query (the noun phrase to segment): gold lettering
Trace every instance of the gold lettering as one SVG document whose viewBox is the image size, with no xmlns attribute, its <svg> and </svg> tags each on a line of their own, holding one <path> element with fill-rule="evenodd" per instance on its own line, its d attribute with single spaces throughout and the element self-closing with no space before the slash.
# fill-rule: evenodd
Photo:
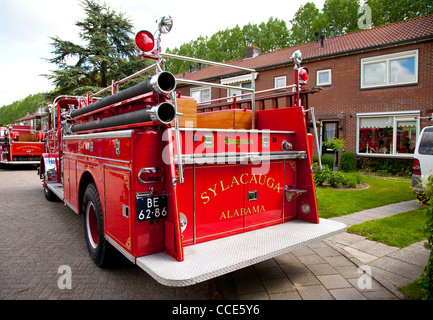
<svg viewBox="0 0 433 320">
<path fill-rule="evenodd" d="M 281 186 L 280 188 L 280 183 L 276 183 L 278 184 L 273 188 L 273 190 L 277 190 L 278 193 L 280 193 L 280 190 Z"/>
<path fill-rule="evenodd" d="M 229 189 L 229 187 L 224 188 L 223 181 L 223 180 L 220 181 L 221 189 L 222 192 Z"/>
<path fill-rule="evenodd" d="M 201 199 L 204 199 L 202 200 L 206 199 L 207 197 L 207 201 L 205 202 L 203 201 L 203 204 L 207 204 L 210 200 L 210 197 L 206 195 L 208 193 L 206 192 L 205 192 L 201 194 Z"/>
<path fill-rule="evenodd" d="M 239 186 L 239 183 L 235 176 L 233 176 L 231 187 L 233 187 L 234 182 L 235 183 Z"/>
<path fill-rule="evenodd" d="M 251 184 L 254 179 L 254 183 L 257 184 L 257 182 L 256 175 L 253 175 L 249 183 Z"/>
<path fill-rule="evenodd" d="M 266 175 L 260 175 L 259 178 L 259 183 L 260 185 L 264 185 L 266 181 Z M 261 182 L 262 176 L 264 178 L 263 181 L 263 183 Z"/>
<path fill-rule="evenodd" d="M 272 189 L 273 187 L 273 181 L 271 186 L 269 183 L 270 180 L 275 181 L 273 178 L 269 178 L 267 181 L 267 186 Z"/>
<path fill-rule="evenodd" d="M 209 187 L 208 190 L 212 191 L 214 194 L 215 197 L 217 195 L 216 190 L 217 184 L 215 184 L 214 189 L 213 189 Z"/>
<path fill-rule="evenodd" d="M 240 217 L 257 213 L 265 212 L 266 211 L 264 205 L 259 205 L 252 207 L 235 209 L 232 215 L 230 214 L 230 210 L 224 211 L 222 212 L 220 216 L 220 220 L 231 219 L 231 218 Z"/>
<path fill-rule="evenodd" d="M 241 180 L 239 181 L 243 184 L 247 184 L 247 182 L 245 182 L 241 179 L 245 176 L 249 174 L 245 173 L 241 175 L 239 180 Z"/>
</svg>

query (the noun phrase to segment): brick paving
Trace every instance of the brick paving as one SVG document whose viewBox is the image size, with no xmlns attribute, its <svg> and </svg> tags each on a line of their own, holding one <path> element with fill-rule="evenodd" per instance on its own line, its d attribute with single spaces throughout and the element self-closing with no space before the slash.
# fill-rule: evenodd
<svg viewBox="0 0 433 320">
<path fill-rule="evenodd" d="M 170 288 L 159 284 L 138 267 L 127 262 L 112 269 L 101 269 L 95 266 L 88 255 L 83 236 L 82 219 L 59 201 L 50 203 L 44 198 L 40 181 L 34 169 L 0 169 L 0 299 L 13 300 L 73 300 L 77 299 L 94 300 L 204 300 L 215 299 L 268 300 L 360 300 L 401 299 L 405 297 L 395 288 L 412 281 L 420 275 L 427 261 L 428 252 L 420 242 L 403 249 L 385 246 L 356 235 L 344 233 L 323 241 L 310 245 L 215 279 L 184 288 Z M 60 266 L 69 266 L 72 274 L 72 289 L 59 289 L 58 282 L 63 273 L 58 271 Z M 382 214 L 370 210 L 364 215 L 374 219 Z M 387 215 L 398 210 L 388 206 L 382 213 Z M 372 278 L 362 271 L 365 266 L 370 268 Z M 357 214 L 354 220 L 347 216 L 347 221 L 359 221 L 361 215 Z M 415 203 L 404 203 L 407 212 Z"/>
</svg>

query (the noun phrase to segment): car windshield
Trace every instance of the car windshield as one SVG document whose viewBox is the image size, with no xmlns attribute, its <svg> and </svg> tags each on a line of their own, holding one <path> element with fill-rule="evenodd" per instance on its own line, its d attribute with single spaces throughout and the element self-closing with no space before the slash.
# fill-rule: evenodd
<svg viewBox="0 0 433 320">
<path fill-rule="evenodd" d="M 429 128 L 426 128 L 422 136 L 422 137 L 419 148 L 419 152 L 420 154 L 429 155 L 433 155 L 433 127 Z"/>
</svg>

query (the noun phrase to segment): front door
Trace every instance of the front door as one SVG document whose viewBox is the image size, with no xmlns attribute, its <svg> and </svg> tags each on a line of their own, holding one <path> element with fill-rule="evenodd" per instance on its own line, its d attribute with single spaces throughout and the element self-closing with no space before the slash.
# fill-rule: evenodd
<svg viewBox="0 0 433 320">
<path fill-rule="evenodd" d="M 335 151 L 326 147 L 325 144 L 326 141 L 332 138 L 338 138 L 338 128 L 339 122 L 337 121 L 323 121 L 322 124 L 322 155 L 327 155 L 332 156 L 334 160 L 335 166 L 338 166 L 338 158 Z"/>
</svg>

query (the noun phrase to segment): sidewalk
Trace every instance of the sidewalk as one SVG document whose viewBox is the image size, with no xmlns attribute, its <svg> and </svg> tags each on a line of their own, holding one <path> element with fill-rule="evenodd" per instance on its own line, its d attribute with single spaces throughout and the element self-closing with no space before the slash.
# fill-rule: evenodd
<svg viewBox="0 0 433 320">
<path fill-rule="evenodd" d="M 423 241 L 402 249 L 371 241 L 361 236 L 352 234 L 346 232 L 317 243 L 301 248 L 244 269 L 233 272 L 230 276 L 231 286 L 235 288 L 236 296 L 225 297 L 230 299 L 289 300 L 357 300 L 397 299 L 406 298 L 397 288 L 415 280 L 421 275 L 428 260 L 429 251 L 423 247 Z M 381 218 L 421 207 L 418 201 L 414 200 L 363 211 L 345 216 L 332 219 L 346 223 L 348 226 L 369 220 Z M 360 279 L 364 274 L 362 270 L 370 271 L 371 280 L 368 287 L 360 286 Z"/>
<path fill-rule="evenodd" d="M 424 240 L 416 243 L 402 249 L 366 239 L 364 237 L 347 232 L 325 240 L 331 245 L 358 266 L 365 265 L 371 267 L 371 276 L 399 298 L 404 299 L 403 295 L 397 288 L 412 282 L 420 277 L 428 261 L 429 255 L 429 251 L 424 248 Z M 422 207 L 416 200 L 404 202 L 367 210 L 341 217 L 331 218 L 334 220 L 342 222 L 349 226 L 371 220 L 378 219 L 413 210 Z"/>
</svg>

